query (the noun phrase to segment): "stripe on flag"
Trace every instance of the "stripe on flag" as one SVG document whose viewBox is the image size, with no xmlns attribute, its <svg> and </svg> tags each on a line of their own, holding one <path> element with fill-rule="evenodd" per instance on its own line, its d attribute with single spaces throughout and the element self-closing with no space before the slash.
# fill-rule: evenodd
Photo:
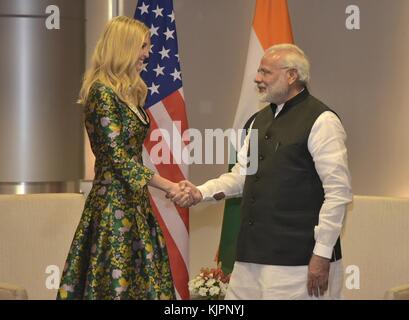
<svg viewBox="0 0 409 320">
<path fill-rule="evenodd" d="M 151 36 L 151 51 L 148 63 L 141 75 L 148 87 L 148 92 L 145 107 L 151 119 L 151 129 L 144 144 L 144 161 L 147 166 L 155 170 L 159 175 L 175 182 L 188 178 L 188 166 L 181 163 L 179 153 L 185 144 L 181 139 L 183 133 L 188 127 L 185 104 L 183 96 L 182 81 L 179 60 L 175 20 L 172 0 L 138 0 L 134 17 L 145 23 L 150 30 Z M 166 198 L 164 193 L 150 188 L 150 199 L 155 215 L 164 234 L 169 255 L 173 279 L 178 299 L 188 299 L 189 295 L 187 283 L 189 279 L 188 267 L 189 257 L 189 241 L 188 234 L 189 230 L 188 209 L 178 208 Z M 159 143 L 162 148 L 162 154 L 168 154 L 170 163 L 152 163 L 149 158 L 153 149 Z M 166 130 L 170 135 L 169 140 L 162 142 L 165 134 L 159 133 L 159 141 L 152 140 L 151 134 L 155 129 Z M 173 135 L 173 128 L 176 124 L 178 134 Z M 175 122 L 180 120 L 180 130 Z"/>
</svg>

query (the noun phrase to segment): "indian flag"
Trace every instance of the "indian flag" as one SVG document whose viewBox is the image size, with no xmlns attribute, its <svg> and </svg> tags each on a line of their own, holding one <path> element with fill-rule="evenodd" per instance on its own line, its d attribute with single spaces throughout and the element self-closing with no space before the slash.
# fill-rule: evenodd
<svg viewBox="0 0 409 320">
<path fill-rule="evenodd" d="M 233 126 L 234 130 L 243 129 L 250 117 L 258 111 L 261 106 L 259 103 L 257 93 L 255 89 L 254 79 L 261 59 L 266 49 L 275 44 L 284 43 L 293 43 L 293 39 L 288 11 L 287 0 L 256 0 L 255 12 L 250 37 L 247 59 L 238 107 L 236 113 Z M 222 269 L 225 274 L 231 273 L 235 259 L 236 253 L 236 242 L 240 224 L 240 206 L 241 198 L 236 198 L 227 200 L 225 206 L 220 244 L 218 256 L 218 261 L 221 265 Z"/>
</svg>

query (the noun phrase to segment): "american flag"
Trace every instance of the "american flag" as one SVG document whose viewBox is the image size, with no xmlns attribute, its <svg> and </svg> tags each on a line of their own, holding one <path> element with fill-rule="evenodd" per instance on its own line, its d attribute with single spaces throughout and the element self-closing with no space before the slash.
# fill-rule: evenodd
<svg viewBox="0 0 409 320">
<path fill-rule="evenodd" d="M 135 12 L 134 18 L 144 22 L 150 30 L 151 40 L 150 57 L 141 74 L 148 87 L 148 93 L 145 108 L 151 119 L 151 132 L 156 129 L 160 129 L 170 134 L 170 140 L 164 132 L 159 139 L 149 135 L 144 144 L 144 161 L 147 166 L 156 171 L 159 175 L 175 182 L 188 178 L 188 166 L 181 163 L 180 158 L 180 147 L 185 145 L 181 138 L 188 126 L 182 84 L 181 72 L 179 60 L 175 19 L 172 0 L 139 0 Z M 164 193 L 150 187 L 150 199 L 154 211 L 165 237 L 168 250 L 174 283 L 178 299 L 188 299 L 189 295 L 187 283 L 189 279 L 188 267 L 189 263 L 188 255 L 189 231 L 188 209 L 179 208 L 165 198 Z M 158 163 L 149 156 L 158 142 L 162 150 L 162 155 L 166 153 L 170 154 L 170 164 L 164 163 Z"/>
</svg>

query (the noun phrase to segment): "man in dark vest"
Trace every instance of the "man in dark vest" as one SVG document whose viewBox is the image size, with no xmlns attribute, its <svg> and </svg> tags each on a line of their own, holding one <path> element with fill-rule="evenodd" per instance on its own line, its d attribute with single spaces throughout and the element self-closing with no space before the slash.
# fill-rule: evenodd
<svg viewBox="0 0 409 320">
<path fill-rule="evenodd" d="M 237 254 L 226 299 L 296 299 L 321 298 L 340 298 L 343 281 L 342 257 L 339 237 L 347 204 L 352 201 L 352 195 L 345 142 L 346 135 L 338 116 L 324 104 L 311 95 L 306 86 L 309 80 L 309 63 L 303 51 L 293 44 L 275 45 L 267 50 L 261 60 L 255 81 L 257 85 L 261 101 L 269 104 L 257 113 L 245 142 L 238 155 L 238 161 L 232 171 L 197 187 L 187 181 L 180 182 L 182 186 L 190 188 L 190 197 L 182 194 L 171 196 L 176 203 L 182 206 L 192 205 L 204 200 L 218 200 L 242 195 L 240 232 L 238 237 Z M 258 171 L 254 174 L 243 175 L 239 171 L 248 168 L 249 138 L 256 129 L 258 133 Z"/>
</svg>

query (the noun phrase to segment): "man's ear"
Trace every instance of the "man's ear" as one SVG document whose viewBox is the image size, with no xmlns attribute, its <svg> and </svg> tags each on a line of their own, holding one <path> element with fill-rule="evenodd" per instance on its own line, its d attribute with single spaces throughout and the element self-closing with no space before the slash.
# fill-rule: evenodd
<svg viewBox="0 0 409 320">
<path fill-rule="evenodd" d="M 295 82 L 297 81 L 298 77 L 298 73 L 296 69 L 289 69 L 288 72 L 288 81 L 289 85 L 291 85 Z"/>
</svg>

